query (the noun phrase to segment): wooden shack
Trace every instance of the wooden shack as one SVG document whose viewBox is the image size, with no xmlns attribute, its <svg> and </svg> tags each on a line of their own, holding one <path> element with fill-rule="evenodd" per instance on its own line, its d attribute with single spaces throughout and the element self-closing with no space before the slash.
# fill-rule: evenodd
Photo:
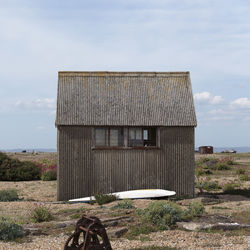
<svg viewBox="0 0 250 250">
<path fill-rule="evenodd" d="M 105 193 L 139 189 L 148 189 L 157 188 L 177 191 L 177 195 L 194 196 L 194 127 L 197 125 L 189 72 L 59 72 L 58 81 L 58 92 L 56 124 L 58 131 L 58 182 L 57 197 L 59 201 L 88 196 L 97 193 Z"/>
<path fill-rule="evenodd" d="M 198 150 L 200 154 L 213 154 L 213 146 L 200 146 Z"/>
</svg>

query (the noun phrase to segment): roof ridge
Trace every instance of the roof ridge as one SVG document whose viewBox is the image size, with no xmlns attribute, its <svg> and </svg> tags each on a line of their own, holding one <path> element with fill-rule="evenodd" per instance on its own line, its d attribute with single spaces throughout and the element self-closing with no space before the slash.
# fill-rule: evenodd
<svg viewBox="0 0 250 250">
<path fill-rule="evenodd" d="M 163 72 L 142 71 L 99 71 L 98 71 L 58 71 L 58 75 L 61 76 L 108 76 L 106 75 L 115 76 L 125 76 L 123 75 L 130 76 L 141 76 L 145 75 L 149 76 L 162 75 L 160 76 L 168 75 L 166 76 L 172 75 L 170 76 L 181 75 L 188 75 L 190 74 L 189 71 Z"/>
</svg>

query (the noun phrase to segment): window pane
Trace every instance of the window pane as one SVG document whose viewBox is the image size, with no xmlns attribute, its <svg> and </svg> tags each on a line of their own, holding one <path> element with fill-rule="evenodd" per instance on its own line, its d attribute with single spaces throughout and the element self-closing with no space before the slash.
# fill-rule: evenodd
<svg viewBox="0 0 250 250">
<path fill-rule="evenodd" d="M 156 129 L 155 127 L 151 127 L 151 128 L 144 129 L 144 146 L 156 146 Z M 147 140 L 145 137 L 145 129 L 147 132 Z"/>
<path fill-rule="evenodd" d="M 131 128 L 129 130 L 129 138 L 131 139 L 135 139 L 135 129 Z"/>
<path fill-rule="evenodd" d="M 136 146 L 143 146 L 142 133 L 142 128 L 129 128 L 129 146 L 133 147 Z"/>
<path fill-rule="evenodd" d="M 104 128 L 96 128 L 95 131 L 95 145 L 98 146 L 108 146 L 108 129 Z"/>
<path fill-rule="evenodd" d="M 110 129 L 110 146 L 118 146 L 118 129 Z"/>
<path fill-rule="evenodd" d="M 142 138 L 142 129 L 140 128 L 136 128 L 136 140 L 141 140 Z"/>
<path fill-rule="evenodd" d="M 110 128 L 110 146 L 122 146 L 124 145 L 123 128 Z"/>
<path fill-rule="evenodd" d="M 143 135 L 143 139 L 146 140 L 148 140 L 148 130 L 146 130 L 144 129 Z"/>
<path fill-rule="evenodd" d="M 124 146 L 124 137 L 123 128 L 118 128 L 118 145 L 120 146 Z"/>
<path fill-rule="evenodd" d="M 151 128 L 150 134 L 151 146 L 156 146 L 156 139 L 157 135 L 156 132 L 156 128 Z"/>
</svg>

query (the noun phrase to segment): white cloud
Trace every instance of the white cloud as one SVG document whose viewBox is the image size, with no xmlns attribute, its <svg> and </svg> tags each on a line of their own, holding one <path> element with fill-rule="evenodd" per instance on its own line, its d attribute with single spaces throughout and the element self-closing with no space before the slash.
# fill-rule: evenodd
<svg viewBox="0 0 250 250">
<path fill-rule="evenodd" d="M 220 96 L 215 96 L 213 97 L 212 97 L 210 101 L 212 105 L 213 104 L 219 104 L 223 102 L 223 98 Z"/>
<path fill-rule="evenodd" d="M 212 115 L 221 115 L 226 113 L 226 111 L 221 109 L 215 109 L 208 112 L 208 113 Z"/>
<path fill-rule="evenodd" d="M 198 93 L 194 94 L 194 100 L 199 104 L 213 104 L 211 105 L 221 104 L 223 102 L 223 98 L 220 96 L 213 96 L 211 93 L 207 92 L 200 92 L 202 93 Z"/>
<path fill-rule="evenodd" d="M 208 92 L 204 92 L 200 93 L 197 93 L 194 95 L 194 99 L 199 102 L 200 101 L 205 101 L 205 102 L 209 101 L 210 97 L 210 93 Z"/>
<path fill-rule="evenodd" d="M 55 109 L 56 102 L 54 98 L 36 98 L 38 99 L 28 100 L 20 100 L 15 103 L 15 107 L 20 109 L 29 110 L 48 110 Z"/>
<path fill-rule="evenodd" d="M 210 119 L 210 120 L 215 121 L 231 121 L 235 120 L 235 117 L 233 116 L 228 115 L 230 116 L 223 115 L 225 116 L 212 116 Z"/>
<path fill-rule="evenodd" d="M 236 99 L 234 101 L 228 102 L 224 101 L 223 105 L 220 106 L 220 108 L 217 108 L 204 112 L 204 107 L 197 105 L 198 110 L 197 114 L 201 113 L 201 108 L 202 110 L 202 115 L 196 115 L 198 116 L 198 120 L 204 122 L 211 122 L 211 124 L 215 122 L 216 121 L 222 121 L 235 122 L 239 123 L 239 121 L 242 123 L 249 123 L 250 119 L 250 101 L 247 97 L 244 97 Z M 203 92 L 196 97 L 196 101 L 202 102 L 204 104 L 209 104 L 216 103 L 217 100 L 213 97 L 207 92 Z"/>
<path fill-rule="evenodd" d="M 239 98 L 231 102 L 231 105 L 235 108 L 248 108 L 246 109 L 250 108 L 250 99 L 249 99 L 246 97 L 241 97 L 243 98 Z"/>
<path fill-rule="evenodd" d="M 230 110 L 228 105 L 226 105 L 225 104 L 224 109 L 217 109 L 211 110 L 207 112 L 207 119 L 213 121 L 231 121 L 236 120 L 238 115 L 237 112 Z"/>
</svg>

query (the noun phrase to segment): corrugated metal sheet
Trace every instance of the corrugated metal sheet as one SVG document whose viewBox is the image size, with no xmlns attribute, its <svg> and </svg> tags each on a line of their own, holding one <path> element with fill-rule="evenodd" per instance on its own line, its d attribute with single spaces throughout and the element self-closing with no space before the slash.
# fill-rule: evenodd
<svg viewBox="0 0 250 250">
<path fill-rule="evenodd" d="M 156 149 L 132 150 L 128 149 L 118 150 L 101 150 L 91 149 L 92 135 L 92 128 L 81 126 L 58 126 L 58 157 L 59 161 L 58 182 L 58 200 L 65 200 L 92 195 L 98 192 L 104 193 L 147 188 L 159 188 L 171 190 L 175 190 L 179 196 L 184 195 L 193 196 L 194 192 L 194 127 L 160 127 L 160 148 Z"/>
<path fill-rule="evenodd" d="M 93 125 L 132 126 L 196 126 L 196 119 L 189 72 L 162 72 L 158 73 L 150 72 L 59 72 L 58 89 L 58 97 L 56 125 L 85 125 L 89 126 Z"/>
</svg>

